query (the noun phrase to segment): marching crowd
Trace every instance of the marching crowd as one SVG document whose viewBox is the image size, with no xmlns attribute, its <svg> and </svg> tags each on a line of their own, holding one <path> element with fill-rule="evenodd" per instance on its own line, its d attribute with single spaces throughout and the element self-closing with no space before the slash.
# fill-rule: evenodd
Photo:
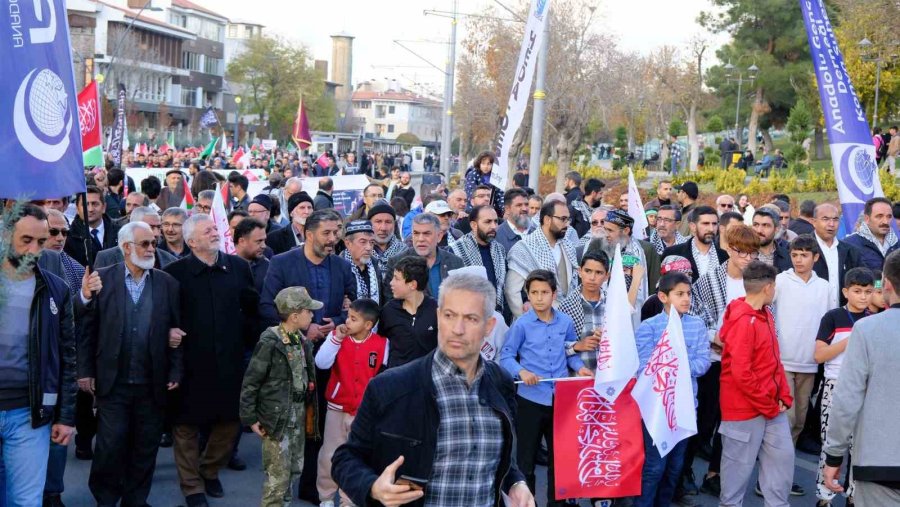
<svg viewBox="0 0 900 507">
<path fill-rule="evenodd" d="M 607 286 L 613 258 L 621 257 L 641 367 L 645 367 L 673 309 L 681 317 L 695 397 L 698 432 L 661 457 L 644 427 L 645 455 L 640 496 L 627 500 L 637 506 L 694 505 L 699 492 L 718 497 L 722 506 L 740 506 L 758 461 L 757 491 L 771 507 L 788 505 L 788 496 L 807 494 L 792 481 L 797 442 L 821 446 L 815 502 L 828 506 L 840 492 L 859 505 L 900 504 L 900 443 L 890 428 L 900 415 L 895 398 L 900 352 L 893 309 L 900 303 L 900 257 L 893 205 L 883 197 L 869 200 L 851 235 L 837 239 L 842 209 L 830 203 L 794 202 L 782 194 L 754 208 L 749 196 L 701 196 L 697 183 L 658 181 L 654 199 L 646 204 L 646 230 L 636 231 L 626 195 L 610 195 L 602 181 L 568 173 L 564 193 L 541 195 L 517 185 L 502 190 L 489 184 L 495 156 L 487 152 L 475 159 L 458 188 L 419 195 L 400 166 L 367 186 L 356 209 L 346 218 L 333 209 L 333 183 L 324 176 L 313 189 L 279 166 L 264 193 L 250 197 L 245 176 L 235 172 L 220 183 L 229 186 L 228 223 L 236 254 L 225 254 L 211 212 L 217 180 L 205 167 L 172 168 L 163 181 L 122 196 L 125 173 L 116 169 L 91 173 L 86 194 L 7 204 L 0 283 L 0 433 L 2 446 L 0 506 L 61 506 L 68 444 L 74 442 L 76 459 L 92 460 L 89 487 L 98 505 L 146 506 L 159 447 L 172 446 L 182 493 L 189 507 L 225 496 L 219 470 L 247 468 L 239 453 L 248 431 L 260 435 L 265 473 L 261 505 L 280 506 L 298 496 L 319 505 L 535 506 L 535 465 L 548 464 L 547 505 L 566 505 L 555 498 L 553 438 L 554 383 L 545 379 L 594 375 L 603 343 Z M 840 468 L 852 446 L 852 475 L 839 483 Z M 698 455 L 710 463 L 699 481 L 691 471 Z M 178 207 L 188 187 L 195 207 Z"/>
</svg>

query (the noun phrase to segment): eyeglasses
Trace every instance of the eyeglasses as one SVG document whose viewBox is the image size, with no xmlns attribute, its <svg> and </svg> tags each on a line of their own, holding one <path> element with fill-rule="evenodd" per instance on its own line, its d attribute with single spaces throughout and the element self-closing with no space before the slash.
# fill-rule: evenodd
<svg viewBox="0 0 900 507">
<path fill-rule="evenodd" d="M 758 259 L 760 253 L 756 252 L 745 252 L 737 250 L 738 249 L 731 248 L 731 249 L 739 258 L 744 259 L 748 258 L 753 259 Z"/>
<path fill-rule="evenodd" d="M 49 231 L 50 236 L 57 237 L 55 236 L 62 235 L 63 237 L 67 237 L 69 233 L 69 229 L 67 228 L 60 229 L 54 228 L 50 228 Z"/>
<path fill-rule="evenodd" d="M 205 213 L 209 213 L 211 210 L 211 206 L 201 205 L 196 205 L 195 208 L 200 212 Z"/>
<path fill-rule="evenodd" d="M 675 223 L 676 221 L 675 219 L 664 217 L 657 216 L 656 220 L 658 224 L 661 223 Z"/>
<path fill-rule="evenodd" d="M 157 248 L 157 242 L 154 238 L 154 240 L 145 240 L 138 242 L 133 242 L 135 241 L 129 242 L 145 250 L 152 246 L 154 249 Z"/>
<path fill-rule="evenodd" d="M 734 204 L 722 203 L 718 205 L 721 208 L 733 209 L 734 208 Z"/>
<path fill-rule="evenodd" d="M 552 216 L 552 218 L 559 220 L 564 223 L 568 223 L 571 222 L 571 217 L 569 216 L 562 217 L 556 216 Z"/>
</svg>

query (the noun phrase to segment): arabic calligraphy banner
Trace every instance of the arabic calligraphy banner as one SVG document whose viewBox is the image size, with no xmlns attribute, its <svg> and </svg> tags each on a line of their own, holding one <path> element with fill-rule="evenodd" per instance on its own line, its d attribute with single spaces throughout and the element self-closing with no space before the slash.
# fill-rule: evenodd
<svg viewBox="0 0 900 507">
<path fill-rule="evenodd" d="M 557 382 L 555 388 L 554 413 L 554 451 L 556 499 L 581 498 L 616 498 L 640 495 L 642 468 L 644 460 L 644 446 L 640 410 L 630 394 L 635 381 L 631 381 L 614 403 L 603 398 L 594 390 L 592 377 L 582 381 Z"/>
</svg>

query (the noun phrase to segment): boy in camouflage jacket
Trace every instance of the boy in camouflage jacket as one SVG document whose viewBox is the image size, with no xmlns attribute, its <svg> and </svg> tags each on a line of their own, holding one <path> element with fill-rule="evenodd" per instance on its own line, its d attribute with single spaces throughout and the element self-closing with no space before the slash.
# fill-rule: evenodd
<svg viewBox="0 0 900 507">
<path fill-rule="evenodd" d="M 274 301 L 282 322 L 265 330 L 255 348 L 243 380 L 240 403 L 240 417 L 243 424 L 251 427 L 262 439 L 262 458 L 267 477 L 263 490 L 261 505 L 265 507 L 280 507 L 292 499 L 291 482 L 300 476 L 304 465 L 304 451 L 306 435 L 306 402 L 311 399 L 311 409 L 315 412 L 315 369 L 312 343 L 301 334 L 311 324 L 314 310 L 321 308 L 324 304 L 312 299 L 304 287 L 289 287 L 280 291 Z"/>
</svg>

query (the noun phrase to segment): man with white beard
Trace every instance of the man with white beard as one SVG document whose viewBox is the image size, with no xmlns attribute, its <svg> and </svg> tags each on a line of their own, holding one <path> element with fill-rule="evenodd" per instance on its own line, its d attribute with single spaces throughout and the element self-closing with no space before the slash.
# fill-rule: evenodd
<svg viewBox="0 0 900 507">
<path fill-rule="evenodd" d="M 118 247 L 122 250 L 124 262 L 98 270 L 103 288 L 89 299 L 81 291 L 79 309 L 84 308 L 83 335 L 78 348 L 78 383 L 81 390 L 95 395 L 98 409 L 98 428 L 89 485 L 98 505 L 117 505 L 120 500 L 127 505 L 146 505 L 152 483 L 156 457 L 162 433 L 167 392 L 178 388 L 182 374 L 182 351 L 179 345 L 184 333 L 178 328 L 179 286 L 175 279 L 167 273 L 154 269 L 157 240 L 150 226 L 143 222 L 131 222 L 118 231 Z"/>
<path fill-rule="evenodd" d="M 590 230 L 579 239 L 579 243 L 576 249 L 576 254 L 579 260 L 582 258 L 588 244 L 593 240 L 605 239 L 607 236 L 604 226 L 607 214 L 613 208 L 603 205 L 594 210 L 590 218 Z"/>
</svg>

